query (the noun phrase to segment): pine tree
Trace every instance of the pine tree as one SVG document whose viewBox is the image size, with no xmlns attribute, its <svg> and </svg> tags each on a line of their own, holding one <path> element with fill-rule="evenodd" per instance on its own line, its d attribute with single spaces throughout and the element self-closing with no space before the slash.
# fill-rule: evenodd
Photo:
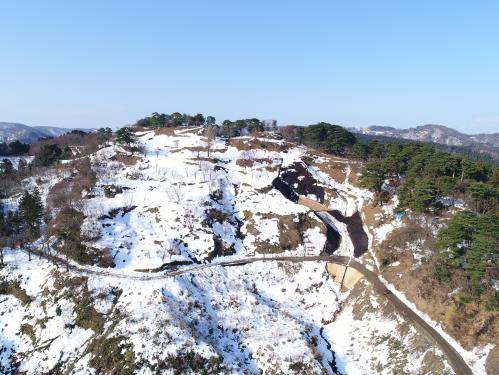
<svg viewBox="0 0 499 375">
<path fill-rule="evenodd" d="M 34 161 L 35 165 L 42 166 L 49 166 L 59 160 L 63 151 L 55 144 L 47 145 L 43 145 L 39 152 L 36 156 Z"/>
<path fill-rule="evenodd" d="M 468 210 L 457 213 L 454 217 L 449 220 L 447 228 L 441 229 L 438 234 L 437 239 L 437 246 L 443 250 L 442 255 L 444 263 L 452 266 L 459 267 L 465 264 L 466 262 L 467 251 L 471 245 L 474 233 L 476 231 L 477 219 L 476 215 L 472 212 Z"/>
<path fill-rule="evenodd" d="M 26 191 L 20 201 L 19 210 L 22 220 L 25 225 L 29 235 L 31 239 L 38 237 L 40 233 L 40 227 L 43 215 L 43 206 L 40 195 L 39 191 L 36 187 L 32 194 Z"/>
<path fill-rule="evenodd" d="M 128 144 L 132 143 L 133 140 L 132 133 L 131 129 L 128 127 L 123 127 L 116 132 L 116 141 L 121 144 Z"/>
<path fill-rule="evenodd" d="M 4 176 L 10 174 L 14 171 L 14 168 L 11 161 L 8 159 L 3 159 L 0 163 L 0 176 Z"/>
<path fill-rule="evenodd" d="M 478 279 L 483 277 L 487 268 L 489 267 L 497 269 L 497 260 L 499 256 L 499 215 L 490 214 L 488 215 L 480 215 L 476 221 L 476 230 L 472 238 L 471 244 L 469 248 L 465 269 L 474 277 Z"/>
</svg>

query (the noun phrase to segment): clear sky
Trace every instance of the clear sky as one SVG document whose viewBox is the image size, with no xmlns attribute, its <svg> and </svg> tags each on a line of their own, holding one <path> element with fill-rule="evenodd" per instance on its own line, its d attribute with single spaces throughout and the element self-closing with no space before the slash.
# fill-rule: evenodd
<svg viewBox="0 0 499 375">
<path fill-rule="evenodd" d="M 252 117 L 278 120 L 279 124 L 306 124 L 323 121 L 349 126 L 385 125 L 407 127 L 431 123 L 444 124 L 468 133 L 499 131 L 499 1 L 435 1 L 354 1 L 166 1 L 48 1 L 1 1 L 0 6 L 0 121 L 20 122 L 32 125 L 51 125 L 73 127 L 121 126 L 156 111 L 212 114 L 219 120 Z"/>
</svg>

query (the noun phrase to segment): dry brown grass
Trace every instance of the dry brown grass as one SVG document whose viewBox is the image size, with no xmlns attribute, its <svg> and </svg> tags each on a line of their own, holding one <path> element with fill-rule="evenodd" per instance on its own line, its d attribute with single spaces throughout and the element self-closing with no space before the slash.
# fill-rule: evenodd
<svg viewBox="0 0 499 375">
<path fill-rule="evenodd" d="M 252 213 L 248 211 L 244 211 L 245 220 L 247 224 L 246 227 L 246 231 L 256 237 L 254 245 L 258 253 L 280 253 L 286 250 L 292 250 L 297 248 L 303 241 L 304 232 L 308 229 L 319 227 L 322 233 L 325 234 L 325 229 L 320 222 L 316 220 L 307 214 L 304 214 L 299 217 L 292 215 L 281 215 L 268 213 L 266 214 L 258 214 L 262 219 L 269 220 L 277 220 L 279 233 L 279 243 L 273 244 L 258 239 L 259 233 L 257 226 Z"/>
<path fill-rule="evenodd" d="M 156 223 L 162 222 L 161 221 L 161 217 L 159 212 L 159 208 L 157 207 L 152 207 L 154 208 L 149 208 L 145 211 L 154 215 L 154 216 Z"/>
<path fill-rule="evenodd" d="M 160 128 L 154 129 L 154 134 L 157 135 L 177 136 L 178 137 L 186 136 L 186 134 L 196 134 L 200 130 L 199 127 L 167 127 L 163 128 Z M 146 130 L 150 130 L 152 129 L 142 128 L 140 128 Z M 178 133 L 178 131 L 182 131 L 182 133 Z"/>
<path fill-rule="evenodd" d="M 132 166 L 136 164 L 141 158 L 137 156 L 125 154 L 123 153 L 117 153 L 115 156 L 111 157 L 111 160 L 120 162 L 121 163 L 127 166 Z"/>
<path fill-rule="evenodd" d="M 267 158 L 257 158 L 253 159 L 237 159 L 236 161 L 236 165 L 243 167 L 252 167 L 256 164 L 272 164 L 274 160 Z"/>
<path fill-rule="evenodd" d="M 348 177 L 348 183 L 349 183 L 353 186 L 357 187 L 361 187 L 360 180 L 360 174 L 362 170 L 362 164 L 359 162 L 351 162 L 350 165 L 350 169 L 351 169 L 350 173 Z"/>
<path fill-rule="evenodd" d="M 269 139 L 278 140 L 282 139 L 282 136 L 274 132 L 266 131 L 256 131 L 251 133 L 251 136 L 258 138 L 262 138 Z"/>
<path fill-rule="evenodd" d="M 465 348 L 470 350 L 474 347 L 490 343 L 499 344 L 499 338 L 497 334 L 499 330 L 499 313 L 485 310 L 484 305 L 473 302 L 464 303 L 460 300 L 459 292 L 453 294 L 453 287 L 437 281 L 433 275 L 438 254 L 435 249 L 427 262 L 415 267 L 415 261 L 411 251 L 404 247 L 405 239 L 414 244 L 416 237 L 423 239 L 422 246 L 431 250 L 433 245 L 431 236 L 426 234 L 424 228 L 416 229 L 414 223 L 407 227 L 396 230 L 380 245 L 378 250 L 382 258 L 395 248 L 401 249 L 395 252 L 399 265 L 388 267 L 383 270 L 383 276 L 399 290 L 403 292 L 409 300 L 417 305 L 420 310 L 427 314 L 434 320 L 442 324 L 446 332 L 455 338 Z"/>
<path fill-rule="evenodd" d="M 130 128 L 132 132 L 136 133 L 139 132 L 143 132 L 152 130 L 151 128 L 139 126 L 131 126 Z"/>
<path fill-rule="evenodd" d="M 315 211 L 328 211 L 329 207 L 316 201 L 303 196 L 299 196 L 298 203 L 299 204 L 303 205 Z"/>
<path fill-rule="evenodd" d="M 67 164 L 66 168 L 72 172 L 71 176 L 65 178 L 53 185 L 50 190 L 47 197 L 47 205 L 52 211 L 57 208 L 60 208 L 67 205 L 81 206 L 82 197 L 84 192 L 89 193 L 95 186 L 97 180 L 95 172 L 92 170 L 90 162 L 88 158 L 82 158 Z"/>
<path fill-rule="evenodd" d="M 309 150 L 302 160 L 309 164 L 314 166 L 329 176 L 334 180 L 341 183 L 347 182 L 356 187 L 360 187 L 359 175 L 356 175 L 362 171 L 362 163 L 360 162 L 345 158 L 335 156 L 316 150 Z M 319 162 L 316 160 L 320 157 L 326 161 Z M 347 177 L 347 168 L 350 167 L 350 173 Z"/>
<path fill-rule="evenodd" d="M 330 178 L 337 182 L 342 183 L 345 181 L 347 176 L 346 173 L 347 163 L 335 161 L 328 157 L 326 162 L 317 162 L 313 160 L 308 163 L 317 168 L 322 172 L 327 174 Z"/>
<path fill-rule="evenodd" d="M 179 130 L 183 130 L 182 134 L 196 134 L 201 130 L 199 126 L 195 127 L 188 127 L 176 128 Z M 185 130 L 185 129 L 189 129 L 190 130 Z"/>
<path fill-rule="evenodd" d="M 235 147 L 239 150 L 244 151 L 246 150 L 261 149 L 278 152 L 286 152 L 290 149 L 294 147 L 294 145 L 290 143 L 279 143 L 271 142 L 256 138 L 231 138 L 228 143 L 229 146 Z"/>
<path fill-rule="evenodd" d="M 160 135 L 175 136 L 175 132 L 176 128 L 157 128 L 159 129 L 155 129 L 154 132 L 155 135 Z"/>
<path fill-rule="evenodd" d="M 485 366 L 486 368 L 487 374 L 498 374 L 499 372 L 499 345 L 496 345 L 489 353 L 488 357 L 487 357 Z"/>
</svg>

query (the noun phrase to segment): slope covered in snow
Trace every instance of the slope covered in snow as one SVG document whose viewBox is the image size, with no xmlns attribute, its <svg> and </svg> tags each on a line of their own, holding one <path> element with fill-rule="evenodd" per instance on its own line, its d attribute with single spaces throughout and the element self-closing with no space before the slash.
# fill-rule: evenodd
<svg viewBox="0 0 499 375">
<path fill-rule="evenodd" d="M 315 255 L 324 253 L 329 234 L 323 220 L 304 205 L 292 202 L 271 185 L 279 173 L 302 162 L 324 192 L 322 204 L 348 217 L 362 211 L 372 194 L 351 184 L 354 172 L 346 161 L 327 157 L 268 136 L 216 140 L 210 151 L 199 127 L 172 131 L 140 131 L 135 134 L 137 153 L 112 143 L 90 156 L 90 164 L 97 177 L 96 184 L 75 207 L 85 215 L 81 230 L 89 248 L 109 252 L 115 264 L 113 269 L 87 265 L 80 266 L 93 272 L 83 274 L 34 255 L 30 261 L 26 252 L 19 249 L 5 249 L 5 267 L 1 269 L 0 318 L 0 372 L 53 373 L 184 373 L 189 370 L 195 373 L 325 373 L 332 374 L 453 373 L 452 369 L 438 348 L 394 310 L 383 296 L 377 296 L 367 282 L 361 281 L 350 291 L 340 291 L 340 284 L 329 275 L 324 262 L 262 262 L 230 267 L 216 266 L 176 276 L 144 280 L 143 276 L 232 259 L 283 254 L 292 256 Z M 72 164 L 68 162 L 42 179 L 30 178 L 24 182 L 26 187 L 38 185 L 45 199 L 58 182 L 71 178 Z M 346 223 L 331 215 L 330 220 L 340 236 L 340 243 L 334 254 L 354 256 L 354 245 Z M 395 227 L 373 228 L 363 224 L 369 243 Z M 372 269 L 376 268 L 376 257 L 369 251 L 357 259 Z M 333 178 L 320 164 L 331 164 L 343 178 Z M 40 239 L 35 245 L 46 251 L 46 243 Z M 317 194 L 306 194 L 308 198 L 318 200 Z"/>
</svg>

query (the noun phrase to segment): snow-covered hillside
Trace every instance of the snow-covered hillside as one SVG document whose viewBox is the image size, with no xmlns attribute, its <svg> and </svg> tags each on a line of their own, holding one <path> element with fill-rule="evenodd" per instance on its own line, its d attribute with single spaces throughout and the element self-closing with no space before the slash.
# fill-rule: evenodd
<svg viewBox="0 0 499 375">
<path fill-rule="evenodd" d="M 71 129 L 65 128 L 46 126 L 35 126 L 31 127 L 23 124 L 15 123 L 0 122 L 0 142 L 4 142 L 9 143 L 17 140 L 24 143 L 32 143 L 40 138 L 49 137 L 53 137 L 61 135 L 71 131 Z"/>
<path fill-rule="evenodd" d="M 135 373 L 206 373 L 387 374 L 454 373 L 448 361 L 439 349 L 413 326 L 363 279 L 349 291 L 342 291 L 320 260 L 295 263 L 281 261 L 256 262 L 244 265 L 202 267 L 232 259 L 285 255 L 297 257 L 319 255 L 325 251 L 329 236 L 323 217 L 315 214 L 307 206 L 291 201 L 271 185 L 281 171 L 291 171 L 306 160 L 306 169 L 323 189 L 322 206 L 339 211 L 328 219 L 341 238 L 335 254 L 354 257 L 357 242 L 350 237 L 348 218 L 361 211 L 373 196 L 353 183 L 357 174 L 347 161 L 318 154 L 267 135 L 216 140 L 209 151 L 201 127 L 172 131 L 143 131 L 135 133 L 137 153 L 112 143 L 90 156 L 90 163 L 97 176 L 97 183 L 76 206 L 85 216 L 82 228 L 89 248 L 109 252 L 115 262 L 115 268 L 71 264 L 69 269 L 36 255 L 29 261 L 28 254 L 20 249 L 5 249 L 5 267 L 0 270 L 0 373 Z M 38 179 L 33 177 L 25 181 L 25 187 L 39 185 L 44 198 L 58 181 L 71 178 L 70 162 Z M 366 223 L 356 230 L 365 230 L 369 246 L 398 225 L 394 220 L 376 228 Z M 376 258 L 370 248 L 356 259 L 374 271 L 377 267 Z M 484 371 L 478 355 L 472 356 L 477 372 Z M 393 202 L 384 208 L 384 215 L 392 215 Z M 172 271 L 193 268 L 192 272 L 176 274 Z M 36 244 L 46 252 L 46 243 L 40 239 Z M 320 165 L 334 165 L 334 174 Z M 317 194 L 305 194 L 309 199 L 319 201 Z M 299 190 L 303 177 L 298 177 L 295 188 Z"/>
<path fill-rule="evenodd" d="M 400 138 L 424 142 L 431 142 L 454 146 L 480 144 L 488 144 L 494 147 L 499 147 L 499 133 L 469 135 L 457 131 L 451 128 L 441 125 L 430 125 L 418 126 L 414 128 L 401 129 L 385 126 L 372 126 L 365 128 L 352 128 L 353 131 L 362 134 L 371 135 L 375 135 Z"/>
</svg>

